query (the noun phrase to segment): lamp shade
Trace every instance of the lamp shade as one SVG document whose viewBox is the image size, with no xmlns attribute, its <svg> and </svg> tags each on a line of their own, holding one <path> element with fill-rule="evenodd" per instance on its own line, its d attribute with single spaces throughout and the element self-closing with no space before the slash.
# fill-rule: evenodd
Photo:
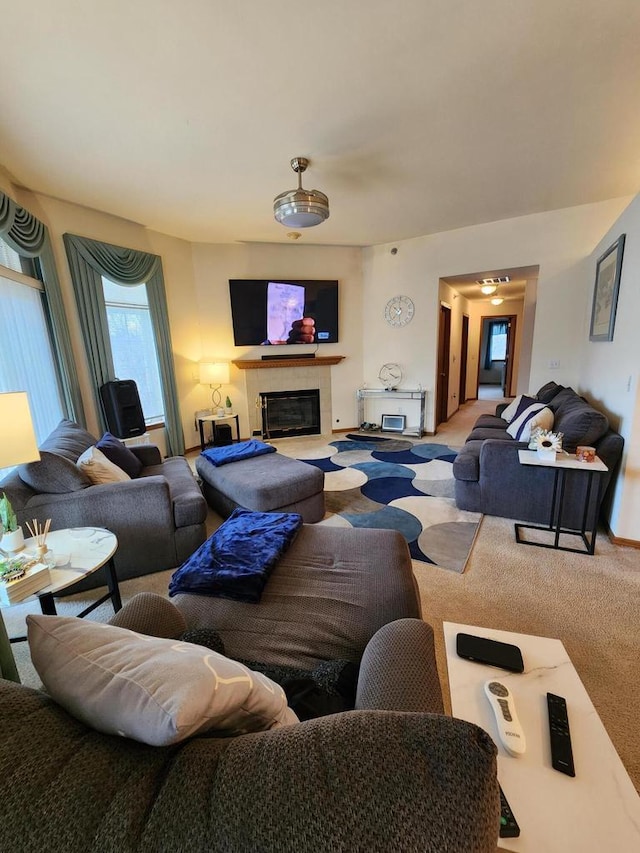
<svg viewBox="0 0 640 853">
<path fill-rule="evenodd" d="M 208 385 L 218 385 L 229 384 L 230 380 L 229 366 L 229 362 L 199 362 L 199 380 L 201 384 Z"/>
<path fill-rule="evenodd" d="M 0 393 L 0 469 L 38 460 L 40 456 L 34 431 L 30 408 L 26 392 Z"/>
</svg>

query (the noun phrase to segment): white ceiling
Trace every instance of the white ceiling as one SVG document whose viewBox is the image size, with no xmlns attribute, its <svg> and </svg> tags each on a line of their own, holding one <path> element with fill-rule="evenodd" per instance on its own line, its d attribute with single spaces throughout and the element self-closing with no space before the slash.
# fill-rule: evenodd
<svg viewBox="0 0 640 853">
<path fill-rule="evenodd" d="M 159 231 L 194 241 L 288 241 L 287 230 L 272 219 L 272 197 L 297 183 L 288 161 L 295 155 L 312 159 L 302 184 L 329 194 L 332 217 L 321 226 L 305 230 L 299 242 L 362 245 L 393 241 L 521 215 L 633 194 L 640 189 L 640 2 L 636 0 L 384 0 L 325 0 L 314 4 L 289 0 L 111 0 L 99 4 L 74 0 L 33 0 L 2 5 L 0 38 L 0 162 L 17 181 L 34 190 L 124 217 Z"/>
</svg>

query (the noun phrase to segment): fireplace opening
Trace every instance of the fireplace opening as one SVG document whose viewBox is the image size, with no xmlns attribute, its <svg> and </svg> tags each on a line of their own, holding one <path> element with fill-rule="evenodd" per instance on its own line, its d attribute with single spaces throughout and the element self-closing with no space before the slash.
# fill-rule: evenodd
<svg viewBox="0 0 640 853">
<path fill-rule="evenodd" d="M 318 388 L 296 391 L 261 392 L 259 396 L 262 413 L 262 429 L 264 437 L 268 439 L 284 437 L 321 434 L 320 415 L 320 393 Z"/>
</svg>

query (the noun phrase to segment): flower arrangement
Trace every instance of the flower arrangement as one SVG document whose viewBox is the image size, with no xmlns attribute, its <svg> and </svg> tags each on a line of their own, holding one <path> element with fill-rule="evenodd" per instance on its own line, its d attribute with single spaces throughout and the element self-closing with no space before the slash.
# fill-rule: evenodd
<svg viewBox="0 0 640 853">
<path fill-rule="evenodd" d="M 550 430 L 540 430 L 535 437 L 536 450 L 542 449 L 556 452 L 561 451 L 563 433 L 555 433 Z"/>
<path fill-rule="evenodd" d="M 556 457 L 556 453 L 562 450 L 562 433 L 555 433 L 549 430 L 540 430 L 535 439 L 535 448 L 540 459 L 547 461 L 555 461 Z"/>
</svg>

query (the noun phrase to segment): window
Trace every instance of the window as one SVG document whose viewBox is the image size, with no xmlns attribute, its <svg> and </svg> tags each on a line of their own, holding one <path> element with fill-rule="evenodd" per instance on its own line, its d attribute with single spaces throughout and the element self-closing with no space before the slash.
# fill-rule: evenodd
<svg viewBox="0 0 640 853">
<path fill-rule="evenodd" d="M 489 361 L 504 361 L 506 358 L 507 334 L 507 324 L 504 320 L 491 323 L 489 341 Z"/>
<path fill-rule="evenodd" d="M 154 335 L 152 327 L 145 283 L 134 286 L 122 286 L 102 276 L 103 288 L 115 374 L 120 379 L 133 379 L 137 384 L 146 425 L 164 422 L 164 408 L 162 390 Z"/>
<path fill-rule="evenodd" d="M 37 440 L 41 443 L 56 426 L 63 416 L 63 411 L 46 310 L 45 297 L 41 283 L 4 265 L 0 265 L 0 363 L 0 391 L 27 391 Z M 0 239 L 0 255 L 3 260 L 11 260 L 11 251 Z M 13 252 L 20 269 L 21 256 Z M 4 476 L 10 469 L 0 470 L 0 476 Z"/>
</svg>

